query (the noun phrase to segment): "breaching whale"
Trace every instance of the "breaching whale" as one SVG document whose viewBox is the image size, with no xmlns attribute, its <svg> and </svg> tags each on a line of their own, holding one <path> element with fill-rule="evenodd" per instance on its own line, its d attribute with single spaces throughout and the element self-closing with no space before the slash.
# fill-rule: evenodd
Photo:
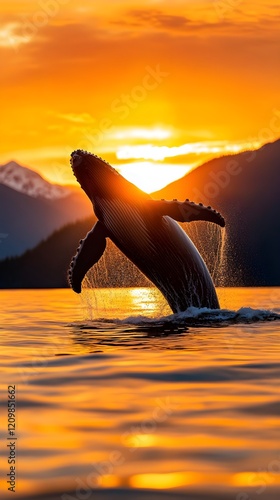
<svg viewBox="0 0 280 500">
<path fill-rule="evenodd" d="M 219 304 L 214 285 L 205 263 L 192 241 L 181 228 L 177 222 L 189 222 L 199 220 L 209 221 L 224 227 L 225 221 L 221 215 L 211 208 L 185 200 L 184 202 L 176 201 L 155 200 L 124 178 L 108 163 L 98 156 L 78 149 L 71 154 L 71 163 L 74 175 L 93 204 L 93 209 L 98 220 L 92 229 L 80 243 L 76 254 L 71 261 L 68 277 L 70 285 L 75 292 L 80 293 L 83 278 L 89 269 L 101 258 L 106 246 L 106 238 L 110 238 L 113 242 L 149 279 L 162 292 L 173 312 L 181 312 L 191 306 L 218 309 Z"/>
</svg>

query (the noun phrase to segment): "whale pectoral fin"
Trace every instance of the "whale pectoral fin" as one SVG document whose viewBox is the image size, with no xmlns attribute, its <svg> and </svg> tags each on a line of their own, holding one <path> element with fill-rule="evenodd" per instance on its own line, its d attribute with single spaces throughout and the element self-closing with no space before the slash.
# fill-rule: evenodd
<svg viewBox="0 0 280 500">
<path fill-rule="evenodd" d="M 106 247 L 106 238 L 108 235 L 104 226 L 99 220 L 93 228 L 80 243 L 76 255 L 72 259 L 68 273 L 69 284 L 76 293 L 81 293 L 81 287 L 82 281 L 87 272 L 102 256 Z"/>
<path fill-rule="evenodd" d="M 188 200 L 182 202 L 175 200 L 171 201 L 161 200 L 148 200 L 149 205 L 151 210 L 153 210 L 157 213 L 162 216 L 166 215 L 180 222 L 188 222 L 201 220 L 206 221 L 212 222 L 219 225 L 223 228 L 225 225 L 225 221 L 221 214 L 216 211 L 209 206 L 207 207 L 201 204 L 197 204 Z"/>
</svg>

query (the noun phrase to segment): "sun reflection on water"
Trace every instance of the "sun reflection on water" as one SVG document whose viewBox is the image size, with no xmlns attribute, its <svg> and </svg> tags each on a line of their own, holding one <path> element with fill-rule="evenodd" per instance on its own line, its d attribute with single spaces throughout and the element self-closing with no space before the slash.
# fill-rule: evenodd
<svg viewBox="0 0 280 500">
<path fill-rule="evenodd" d="M 112 322 L 112 312 L 122 317 L 152 314 L 157 317 L 161 314 L 161 298 L 155 289 L 100 290 L 100 296 L 105 303 L 98 311 L 104 313 L 104 321 L 84 321 L 79 299 L 68 290 L 2 292 L 1 297 L 0 323 L 1 327 L 1 394 L 5 395 L 8 383 L 18 384 L 18 422 L 20 475 L 17 483 L 21 494 L 52 490 L 76 491 L 76 478 L 86 483 L 90 475 L 102 470 L 98 477 L 99 487 L 120 487 L 162 489 L 225 491 L 229 489 L 237 494 L 264 483 L 266 488 L 261 500 L 272 500 L 270 488 L 280 488 L 279 462 L 279 328 L 276 322 L 189 329 L 181 334 L 155 335 L 135 330 L 130 326 Z M 280 290 L 257 289 L 225 289 L 225 300 L 235 308 L 248 304 L 259 307 L 269 304 L 270 296 L 280 304 Z M 6 453 L 2 449 L 0 471 L 3 477 L 6 473 Z"/>
</svg>

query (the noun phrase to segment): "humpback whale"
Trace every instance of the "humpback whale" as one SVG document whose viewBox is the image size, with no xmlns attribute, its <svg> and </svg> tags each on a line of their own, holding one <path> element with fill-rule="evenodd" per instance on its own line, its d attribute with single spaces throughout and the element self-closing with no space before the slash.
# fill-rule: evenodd
<svg viewBox="0 0 280 500">
<path fill-rule="evenodd" d="M 71 155 L 71 166 L 77 180 L 93 204 L 93 209 L 98 220 L 92 229 L 80 243 L 76 254 L 72 259 L 68 274 L 68 279 L 71 287 L 77 293 L 81 292 L 82 281 L 87 272 L 101 257 L 106 247 L 106 239 L 110 238 L 114 243 L 162 293 L 174 313 L 184 311 L 190 306 L 217 309 L 219 304 L 214 285 L 206 265 L 194 244 L 176 221 L 187 222 L 201 220 L 213 222 L 224 228 L 225 222 L 222 216 L 212 208 L 186 200 L 182 202 L 178 201 L 155 200 L 124 178 L 108 163 L 94 154 L 81 150 L 76 150 Z"/>
</svg>

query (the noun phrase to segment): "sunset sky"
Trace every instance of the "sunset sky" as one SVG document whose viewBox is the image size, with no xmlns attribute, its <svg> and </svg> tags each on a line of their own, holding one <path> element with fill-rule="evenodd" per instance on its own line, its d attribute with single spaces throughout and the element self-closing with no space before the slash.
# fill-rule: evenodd
<svg viewBox="0 0 280 500">
<path fill-rule="evenodd" d="M 109 0 L 100 2 L 69 0 L 14 0 L 0 5 L 1 121 L 0 165 L 13 159 L 40 172 L 49 180 L 60 183 L 74 182 L 69 163 L 69 154 L 76 148 L 86 149 L 103 157 L 141 187 L 151 191 L 184 174 L 191 167 L 217 155 L 257 146 L 280 137 L 280 96 L 279 92 L 280 70 L 280 6 L 278 1 L 206 0 L 141 1 Z"/>
</svg>

